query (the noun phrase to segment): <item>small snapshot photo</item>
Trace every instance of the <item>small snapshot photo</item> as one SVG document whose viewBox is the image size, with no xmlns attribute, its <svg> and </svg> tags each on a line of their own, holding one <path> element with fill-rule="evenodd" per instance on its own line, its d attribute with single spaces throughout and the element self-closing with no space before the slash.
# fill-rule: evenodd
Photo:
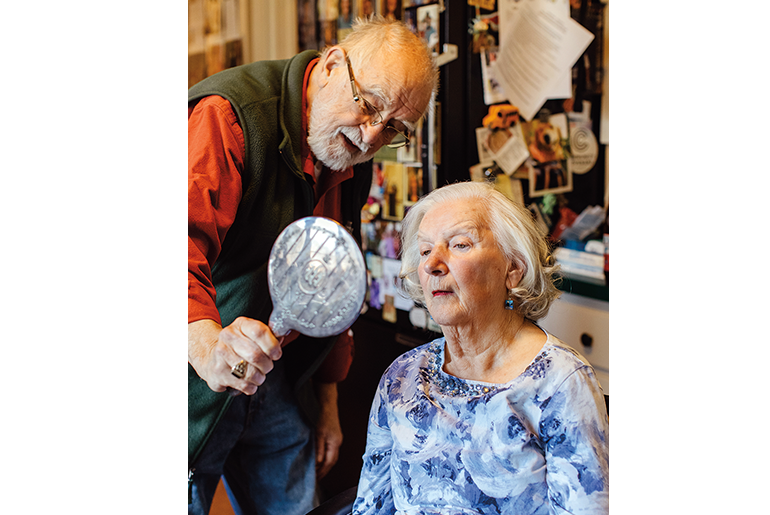
<svg viewBox="0 0 770 515">
<path fill-rule="evenodd" d="M 404 215 L 404 202 L 405 188 L 404 183 L 405 177 L 405 173 L 403 164 L 396 162 L 383 162 L 383 174 L 384 178 L 383 185 L 383 202 L 381 215 L 383 219 L 387 220 L 398 221 L 402 220 Z"/>
<path fill-rule="evenodd" d="M 401 0 L 380 0 L 382 9 L 381 13 L 386 19 L 393 20 L 402 20 L 402 4 Z"/>
<path fill-rule="evenodd" d="M 405 174 L 406 196 L 404 200 L 404 205 L 408 207 L 417 202 L 424 193 L 423 178 L 422 167 L 412 166 L 404 166 Z"/>
<path fill-rule="evenodd" d="M 529 164 L 529 193 L 531 197 L 543 196 L 550 193 L 556 194 L 572 191 L 572 175 L 567 165 L 567 156 L 564 146 L 569 135 L 566 116 L 562 113 L 550 116 L 546 119 L 538 118 L 521 124 L 522 133 L 530 155 Z"/>
<path fill-rule="evenodd" d="M 439 53 L 439 4 L 432 4 L 423 6 L 417 8 L 416 13 L 418 34 L 427 44 L 434 53 Z"/>
<path fill-rule="evenodd" d="M 338 6 L 337 31 L 337 38 L 339 42 L 342 42 L 352 30 L 353 23 L 357 16 L 358 8 L 357 2 L 354 0 L 339 0 Z"/>
</svg>

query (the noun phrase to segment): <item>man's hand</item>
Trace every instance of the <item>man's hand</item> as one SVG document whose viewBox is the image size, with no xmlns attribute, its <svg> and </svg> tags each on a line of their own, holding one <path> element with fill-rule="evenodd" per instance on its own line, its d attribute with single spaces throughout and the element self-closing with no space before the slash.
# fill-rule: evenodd
<svg viewBox="0 0 770 515">
<path fill-rule="evenodd" d="M 340 448 L 343 438 L 338 412 L 337 395 L 337 383 L 316 383 L 316 390 L 321 406 L 321 412 L 318 424 L 316 428 L 316 474 L 318 479 L 323 478 L 338 460 Z"/>
<path fill-rule="evenodd" d="M 188 324 L 188 360 L 201 378 L 206 381 L 209 387 L 216 392 L 223 392 L 229 387 L 250 395 L 255 393 L 273 367 L 273 362 L 281 357 L 282 353 L 280 344 L 267 325 L 257 320 L 244 317 L 239 317 L 231 324 L 223 329 L 219 324 L 212 320 L 201 320 Z M 231 374 L 232 367 L 242 360 L 247 362 L 246 372 L 242 380 Z"/>
</svg>

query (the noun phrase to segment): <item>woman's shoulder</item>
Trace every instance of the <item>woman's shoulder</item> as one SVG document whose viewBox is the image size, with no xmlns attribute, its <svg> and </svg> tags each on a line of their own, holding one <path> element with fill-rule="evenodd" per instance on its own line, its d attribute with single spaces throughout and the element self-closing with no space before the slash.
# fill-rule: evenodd
<svg viewBox="0 0 770 515">
<path fill-rule="evenodd" d="M 544 330 L 547 339 L 540 352 L 528 367 L 522 375 L 534 380 L 547 378 L 551 382 L 559 382 L 573 373 L 582 369 L 592 369 L 588 360 L 577 351 L 550 333 Z"/>
<path fill-rule="evenodd" d="M 390 365 L 386 373 L 390 374 L 394 374 L 402 372 L 406 370 L 416 370 L 427 364 L 433 356 L 443 353 L 444 336 L 432 341 L 413 348 L 405 352 L 396 358 Z"/>
<path fill-rule="evenodd" d="M 571 364 L 575 366 L 591 366 L 585 357 L 572 347 L 564 342 L 554 335 L 545 331 L 547 339 L 542 351 L 546 351 L 552 356 L 563 361 L 566 364 Z"/>
</svg>

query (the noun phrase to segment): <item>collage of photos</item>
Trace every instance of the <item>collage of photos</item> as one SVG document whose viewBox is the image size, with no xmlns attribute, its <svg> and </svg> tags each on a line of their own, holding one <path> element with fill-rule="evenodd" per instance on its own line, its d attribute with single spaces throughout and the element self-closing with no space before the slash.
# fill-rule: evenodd
<svg viewBox="0 0 770 515">
<path fill-rule="evenodd" d="M 476 129 L 477 148 L 480 164 L 470 169 L 473 180 L 484 180 L 484 170 L 499 168 L 501 177 L 498 182 L 526 180 L 529 197 L 542 197 L 549 194 L 556 194 L 573 191 L 572 178 L 573 168 L 570 164 L 568 148 L 570 131 L 568 118 L 565 113 L 551 114 L 543 110 L 538 117 L 529 122 L 518 118 L 503 125 L 496 125 L 488 122 Z M 490 114 L 495 122 L 499 117 L 492 114 L 516 109 L 509 104 L 490 106 Z M 518 184 L 512 186 L 514 196 L 508 195 L 515 201 L 523 204 L 522 187 Z M 502 189 L 508 189 L 508 185 L 503 185 Z"/>
<path fill-rule="evenodd" d="M 362 212 L 362 239 L 369 277 L 367 306 L 382 311 L 383 319 L 395 323 L 398 310 L 409 311 L 420 326 L 425 327 L 429 320 L 423 309 L 415 307 L 413 303 L 398 294 L 396 288 L 401 263 L 398 259 L 401 223 L 406 212 L 435 182 L 434 162 L 438 164 L 437 151 L 440 138 L 437 130 L 440 105 L 434 107 L 435 115 L 421 120 L 405 146 L 397 149 L 382 147 L 373 158 L 373 179 L 368 202 Z M 401 20 L 438 55 L 441 31 L 440 16 L 445 3 L 416 0 L 298 0 L 299 32 L 298 36 L 300 50 L 312 49 L 322 51 L 325 47 L 339 43 L 347 36 L 356 18 L 379 14 L 387 18 Z M 428 152 L 433 159 L 425 159 Z"/>
<path fill-rule="evenodd" d="M 410 163 L 394 161 L 373 161 L 373 178 L 368 201 L 362 212 L 362 249 L 365 255 L 367 265 L 369 286 L 367 303 L 369 307 L 382 311 L 382 319 L 395 323 L 397 316 L 396 310 L 417 311 L 423 309 L 415 307 L 412 301 L 399 294 L 396 288 L 400 268 L 399 253 L 401 222 L 406 212 L 420 197 L 426 193 L 422 167 L 417 163 Z"/>
<path fill-rule="evenodd" d="M 347 36 L 356 18 L 378 14 L 390 19 L 401 20 L 425 41 L 431 49 L 438 53 L 440 36 L 439 15 L 444 9 L 443 2 L 428 2 L 420 0 L 298 0 L 298 38 L 300 51 L 311 49 L 322 51 L 325 47 L 337 44 Z"/>
</svg>

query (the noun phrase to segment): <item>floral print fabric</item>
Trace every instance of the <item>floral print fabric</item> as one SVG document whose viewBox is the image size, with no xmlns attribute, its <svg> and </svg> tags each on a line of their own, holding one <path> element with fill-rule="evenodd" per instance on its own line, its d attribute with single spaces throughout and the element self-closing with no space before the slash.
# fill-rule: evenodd
<svg viewBox="0 0 770 515">
<path fill-rule="evenodd" d="M 608 421 L 603 395 L 592 368 L 580 355 L 550 334 L 548 340 L 539 354 L 521 375 L 507 384 L 497 385 L 459 379 L 443 372 L 445 339 L 441 338 L 411 350 L 396 359 L 382 376 L 370 413 L 366 449 L 353 514 L 423 514 L 509 514 L 513 515 L 556 514 L 608 514 Z"/>
</svg>

